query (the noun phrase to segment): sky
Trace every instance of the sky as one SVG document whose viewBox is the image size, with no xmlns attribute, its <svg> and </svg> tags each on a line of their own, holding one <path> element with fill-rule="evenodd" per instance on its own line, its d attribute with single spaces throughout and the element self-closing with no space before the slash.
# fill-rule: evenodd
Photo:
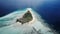
<svg viewBox="0 0 60 34">
<path fill-rule="evenodd" d="M 60 0 L 0 0 L 0 17 L 4 17 L 3 16 L 13 12 L 17 10 L 22 10 L 26 8 L 30 8 L 34 9 L 37 13 L 41 15 L 42 17 L 46 22 L 47 23 L 52 27 L 58 31 L 60 31 Z"/>
</svg>

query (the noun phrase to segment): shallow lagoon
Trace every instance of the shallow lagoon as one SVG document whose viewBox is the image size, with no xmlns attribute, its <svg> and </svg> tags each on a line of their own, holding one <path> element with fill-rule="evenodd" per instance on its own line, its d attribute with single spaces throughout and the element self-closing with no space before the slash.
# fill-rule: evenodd
<svg viewBox="0 0 60 34">
<path fill-rule="evenodd" d="M 11 13 L 5 16 L 1 17 L 0 18 L 0 34 L 57 34 L 55 31 L 50 28 L 49 28 L 48 24 L 45 24 L 44 21 L 39 14 L 36 13 L 33 9 L 29 8 L 22 10 L 18 10 Z M 34 19 L 32 19 L 34 20 L 30 22 L 22 25 L 21 23 L 17 22 L 16 23 L 16 19 L 22 17 L 22 15 L 28 10 L 30 10 Z"/>
</svg>

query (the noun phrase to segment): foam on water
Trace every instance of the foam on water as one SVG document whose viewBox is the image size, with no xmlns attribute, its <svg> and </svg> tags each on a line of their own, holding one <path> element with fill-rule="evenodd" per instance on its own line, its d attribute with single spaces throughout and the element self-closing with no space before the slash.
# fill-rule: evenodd
<svg viewBox="0 0 60 34">
<path fill-rule="evenodd" d="M 44 23 L 44 21 L 39 14 L 36 13 L 33 9 L 29 8 L 27 8 L 27 9 L 15 11 L 14 12 L 7 15 L 3 17 L 0 17 L 0 27 L 1 25 L 0 30 L 0 34 L 56 34 L 56 32 L 55 32 L 51 29 L 49 28 L 47 24 Z M 28 23 L 22 25 L 21 23 L 17 22 L 16 23 L 16 19 L 21 17 L 25 14 L 27 10 L 31 10 L 30 11 L 33 17 L 33 20 Z M 5 27 L 5 25 L 6 25 L 6 26 Z"/>
</svg>

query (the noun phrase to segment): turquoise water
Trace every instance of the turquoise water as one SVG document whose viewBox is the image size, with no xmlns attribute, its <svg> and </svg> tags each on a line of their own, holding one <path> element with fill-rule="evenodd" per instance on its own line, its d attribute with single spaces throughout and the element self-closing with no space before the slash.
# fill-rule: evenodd
<svg viewBox="0 0 60 34">
<path fill-rule="evenodd" d="M 56 32 L 51 29 L 50 29 L 48 25 L 44 23 L 44 20 L 40 17 L 42 16 L 38 16 L 40 15 L 36 13 L 33 9 L 29 8 L 29 9 L 28 8 L 23 10 L 18 10 L 11 13 L 5 16 L 1 17 L 0 18 L 0 34 L 56 34 Z M 16 19 L 22 16 L 28 9 L 29 11 L 30 10 L 34 17 L 35 18 L 33 22 L 32 23 L 34 24 L 29 24 L 31 25 L 27 24 L 21 25 L 20 23 L 16 23 Z"/>
</svg>

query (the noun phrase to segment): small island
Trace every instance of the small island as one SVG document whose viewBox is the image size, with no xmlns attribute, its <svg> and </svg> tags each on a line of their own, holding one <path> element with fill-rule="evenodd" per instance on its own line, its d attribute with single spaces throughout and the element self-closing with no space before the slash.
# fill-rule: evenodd
<svg viewBox="0 0 60 34">
<path fill-rule="evenodd" d="M 20 22 L 22 24 L 27 23 L 33 20 L 33 17 L 30 11 L 28 10 L 23 16 L 22 18 L 17 19 L 16 23 L 17 22 Z"/>
</svg>

